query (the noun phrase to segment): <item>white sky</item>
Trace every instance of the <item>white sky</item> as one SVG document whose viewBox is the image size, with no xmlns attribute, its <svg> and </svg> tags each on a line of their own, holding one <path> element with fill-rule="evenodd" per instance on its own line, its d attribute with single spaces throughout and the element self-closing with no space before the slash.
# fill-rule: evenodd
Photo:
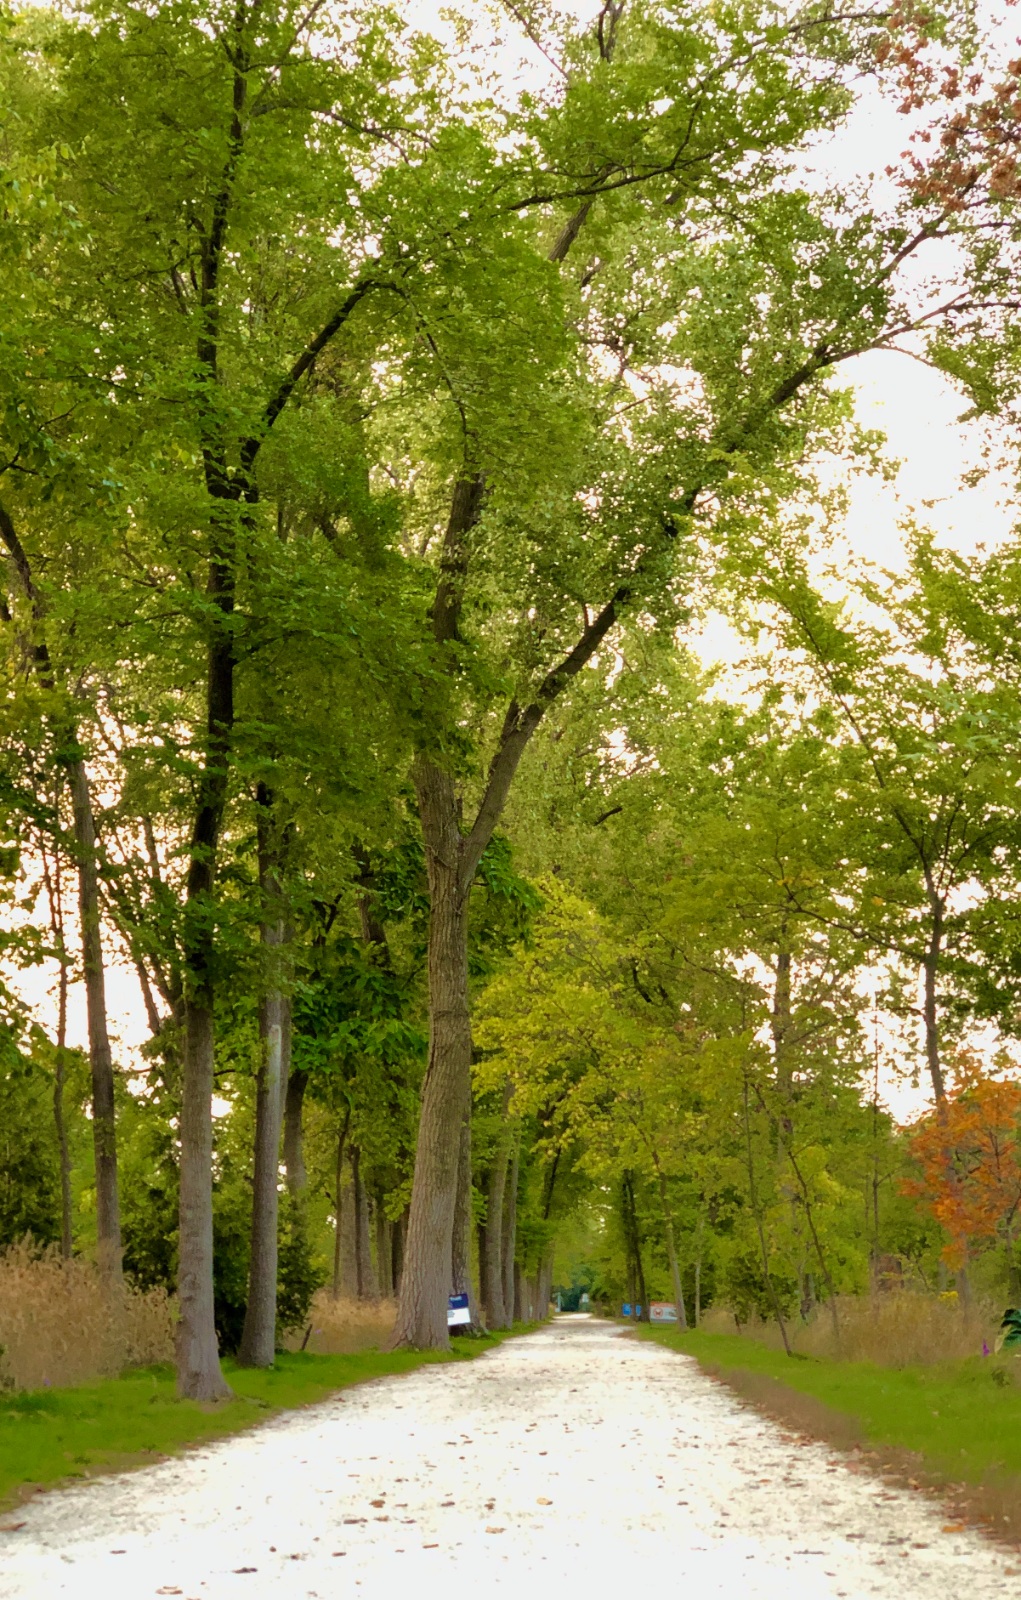
<svg viewBox="0 0 1021 1600">
<path fill-rule="evenodd" d="M 981 462 L 982 431 L 978 425 L 959 420 L 965 404 L 946 380 L 910 357 L 881 351 L 859 359 L 842 370 L 841 380 L 853 387 L 860 421 L 887 434 L 889 454 L 903 462 L 895 484 L 856 480 L 851 487 L 851 506 L 843 536 L 850 553 L 893 568 L 904 560 L 898 522 L 910 512 L 929 524 L 947 545 L 970 553 L 978 544 L 994 545 L 1010 531 L 1016 515 L 1007 483 L 990 477 L 974 488 L 961 487 L 962 474 Z M 840 133 L 814 153 L 809 166 L 823 183 L 855 184 L 864 173 L 881 173 L 905 148 L 909 130 L 903 118 L 869 91 Z M 110 1023 L 121 1061 L 138 1063 L 138 1050 L 149 1035 L 134 973 L 111 952 L 108 985 Z M 517 66 L 517 50 L 494 50 L 491 63 L 533 88 L 545 82 L 551 73 L 536 50 L 523 44 L 524 67 Z M 742 648 L 722 618 L 710 619 L 695 643 L 707 661 L 734 662 Z M 55 1015 L 53 970 L 37 969 L 21 975 L 17 985 L 34 1009 Z M 448 30 L 438 0 L 408 0 L 404 9 L 409 21 L 429 25 L 442 36 Z M 916 1115 L 925 1097 L 903 1089 L 887 1071 L 884 1092 L 897 1116 Z M 87 1044 L 83 992 L 75 985 L 69 1000 L 69 1043 Z M 576 0 L 558 5 L 561 12 L 594 17 L 599 5 Z M 486 23 L 481 6 L 475 14 L 480 30 Z"/>
</svg>

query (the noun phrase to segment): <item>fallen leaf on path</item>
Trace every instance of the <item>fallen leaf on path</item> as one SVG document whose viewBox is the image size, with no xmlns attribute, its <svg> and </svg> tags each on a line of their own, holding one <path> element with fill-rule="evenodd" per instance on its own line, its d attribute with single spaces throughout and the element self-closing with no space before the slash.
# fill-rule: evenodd
<svg viewBox="0 0 1021 1600">
<path fill-rule="evenodd" d="M 13 1524 L 0 1525 L 0 1532 L 15 1532 L 25 1527 L 25 1521 L 21 1521 Z"/>
<path fill-rule="evenodd" d="M 334 1551 L 332 1553 L 333 1557 L 342 1557 L 346 1556 L 346 1551 Z"/>
<path fill-rule="evenodd" d="M 502 1527 L 488 1526 L 484 1529 L 487 1534 L 501 1534 L 506 1530 Z"/>
<path fill-rule="evenodd" d="M 536 1503 L 540 1505 L 547 1506 L 551 1505 L 553 1502 L 549 1499 L 545 1497 L 538 1497 Z"/>
<path fill-rule="evenodd" d="M 385 1499 L 373 1499 L 370 1503 L 373 1507 L 378 1508 L 383 1507 L 385 1503 Z"/>
<path fill-rule="evenodd" d="M 180 1596 L 183 1592 L 179 1587 L 169 1586 L 164 1586 L 156 1590 L 156 1595 L 167 1596 Z"/>
<path fill-rule="evenodd" d="M 429 1543 L 422 1546 L 423 1549 L 434 1549 L 439 1547 L 438 1543 Z"/>
<path fill-rule="evenodd" d="M 950 1523 L 942 1526 L 941 1531 L 945 1533 L 957 1533 L 965 1531 L 967 1526 L 965 1523 Z"/>
<path fill-rule="evenodd" d="M 244 1566 L 237 1569 L 233 1569 L 234 1574 L 248 1574 L 256 1572 L 258 1570 L 256 1567 L 248 1566 Z M 165 1592 L 175 1592 L 180 1593 L 179 1589 L 178 1591 L 162 1591 Z"/>
</svg>

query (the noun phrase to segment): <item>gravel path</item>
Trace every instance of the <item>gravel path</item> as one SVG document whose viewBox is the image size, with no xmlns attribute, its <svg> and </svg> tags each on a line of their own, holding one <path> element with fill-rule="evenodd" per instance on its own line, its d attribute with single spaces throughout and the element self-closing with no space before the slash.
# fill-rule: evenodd
<svg viewBox="0 0 1021 1600">
<path fill-rule="evenodd" d="M 26 1526 L 0 1537 L 1 1600 L 73 1595 L 79 1600 L 144 1600 L 167 1594 L 202 1600 L 329 1600 L 348 1595 L 441 1597 L 498 1590 L 528 1596 L 530 1582 L 588 1584 L 590 1594 L 657 1593 L 764 1600 L 821 1600 L 833 1596 L 934 1600 L 966 1586 L 969 1600 L 1017 1593 L 1016 1564 L 976 1534 L 942 1532 L 940 1512 L 920 1494 L 892 1489 L 835 1461 L 827 1447 L 795 1442 L 704 1377 L 695 1363 L 587 1318 L 562 1318 L 547 1328 L 458 1367 L 429 1367 L 402 1378 L 377 1381 L 258 1429 L 148 1469 L 43 1495 L 17 1514 Z"/>
</svg>

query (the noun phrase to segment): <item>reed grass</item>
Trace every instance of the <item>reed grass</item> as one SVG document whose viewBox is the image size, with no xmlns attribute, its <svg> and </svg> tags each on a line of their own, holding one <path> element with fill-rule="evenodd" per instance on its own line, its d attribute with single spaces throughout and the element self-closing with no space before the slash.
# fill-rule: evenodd
<svg viewBox="0 0 1021 1600">
<path fill-rule="evenodd" d="M 955 1294 L 942 1295 L 904 1288 L 864 1296 L 839 1296 L 836 1302 L 836 1331 L 829 1305 L 817 1306 L 806 1321 L 794 1316 L 787 1324 L 788 1339 L 795 1354 L 823 1360 L 870 1363 L 891 1368 L 937 1364 L 982 1354 L 983 1342 L 992 1350 L 1003 1307 L 981 1299 L 964 1305 Z M 783 1350 L 782 1338 L 775 1321 L 755 1321 L 741 1325 L 740 1334 L 774 1350 Z M 733 1313 L 723 1307 L 713 1307 L 702 1320 L 701 1330 L 708 1334 L 734 1335 L 737 1330 Z"/>
<path fill-rule="evenodd" d="M 138 1291 L 128 1287 L 111 1292 L 93 1263 L 78 1259 L 64 1260 L 55 1249 L 40 1249 L 26 1241 L 0 1251 L 0 1387 L 17 1390 L 64 1388 L 115 1375 L 128 1368 L 170 1361 L 173 1357 L 173 1311 L 165 1290 Z"/>
<path fill-rule="evenodd" d="M 396 1301 L 388 1299 L 362 1301 L 342 1296 L 335 1299 L 328 1289 L 322 1289 L 314 1297 L 305 1328 L 288 1334 L 284 1342 L 288 1350 L 304 1349 L 312 1353 L 327 1355 L 353 1354 L 383 1348 L 393 1331 L 396 1317 Z"/>
</svg>

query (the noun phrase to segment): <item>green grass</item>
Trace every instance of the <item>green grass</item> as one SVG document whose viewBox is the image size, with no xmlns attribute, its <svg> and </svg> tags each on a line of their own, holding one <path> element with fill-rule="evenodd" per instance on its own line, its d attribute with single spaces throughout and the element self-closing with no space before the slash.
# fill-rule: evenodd
<svg viewBox="0 0 1021 1600">
<path fill-rule="evenodd" d="M 343 1355 L 280 1353 L 272 1370 L 241 1369 L 228 1359 L 223 1367 L 237 1398 L 211 1407 L 176 1399 L 174 1371 L 168 1366 L 135 1370 L 120 1377 L 74 1388 L 21 1392 L 0 1396 L 0 1508 L 12 1505 L 28 1485 L 51 1485 L 63 1479 L 147 1464 L 179 1449 L 240 1431 L 279 1411 L 311 1403 L 349 1386 L 378 1377 L 403 1374 L 427 1364 L 470 1359 L 528 1328 L 522 1324 L 504 1333 L 455 1340 L 452 1353 L 370 1351 Z"/>
<path fill-rule="evenodd" d="M 1016 1357 L 975 1357 L 937 1365 L 896 1368 L 789 1357 L 742 1336 L 707 1334 L 658 1328 L 642 1330 L 642 1336 L 697 1358 L 704 1366 L 763 1374 L 854 1419 L 869 1445 L 898 1447 L 918 1452 L 943 1473 L 974 1484 L 1008 1474 L 1021 1476 L 1021 1374 Z"/>
</svg>

